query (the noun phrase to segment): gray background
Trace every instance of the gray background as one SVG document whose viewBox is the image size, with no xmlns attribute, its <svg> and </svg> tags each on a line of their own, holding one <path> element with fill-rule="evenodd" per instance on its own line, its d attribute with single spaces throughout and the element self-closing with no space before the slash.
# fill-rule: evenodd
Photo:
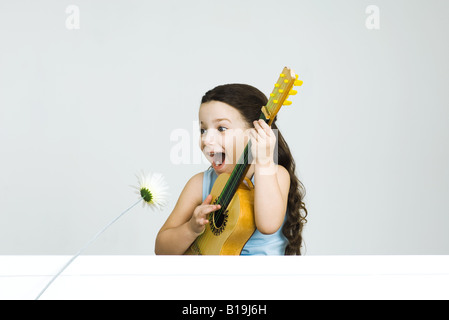
<svg viewBox="0 0 449 320">
<path fill-rule="evenodd" d="M 299 176 L 307 190 L 306 202 L 309 210 L 309 221 L 304 234 L 308 255 L 333 254 L 449 254 L 449 147 L 449 96 L 447 88 L 449 77 L 448 13 L 449 1 L 260 1 L 0 1 L 0 254 L 73 254 L 103 226 L 138 199 L 130 185 L 137 184 L 134 174 L 143 169 L 164 173 L 172 196 L 164 212 L 156 213 L 137 207 L 105 233 L 86 253 L 93 254 L 153 254 L 156 233 L 170 213 L 186 181 L 193 175 L 208 168 L 205 163 L 175 164 L 170 155 L 177 142 L 170 139 L 173 132 L 183 131 L 189 135 L 192 162 L 199 152 L 193 130 L 201 96 L 216 85 L 235 82 L 252 84 L 268 95 L 283 66 L 292 66 L 304 82 L 291 106 L 280 111 L 278 125 L 290 146 L 297 162 Z M 365 25 L 367 5 L 380 7 L 380 30 L 368 30 Z M 65 24 L 68 14 L 64 11 L 72 3 L 80 8 L 80 30 L 68 30 Z"/>
</svg>

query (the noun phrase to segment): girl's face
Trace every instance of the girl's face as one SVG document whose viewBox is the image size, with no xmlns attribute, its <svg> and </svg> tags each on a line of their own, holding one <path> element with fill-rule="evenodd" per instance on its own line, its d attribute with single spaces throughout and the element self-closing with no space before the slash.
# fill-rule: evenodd
<svg viewBox="0 0 449 320">
<path fill-rule="evenodd" d="M 249 127 L 247 123 L 237 109 L 225 103 L 217 101 L 211 101 L 201 105 L 199 110 L 200 132 L 200 147 L 203 153 L 212 165 L 216 173 L 219 174 L 226 172 L 231 173 L 240 157 L 249 139 L 248 131 Z"/>
</svg>

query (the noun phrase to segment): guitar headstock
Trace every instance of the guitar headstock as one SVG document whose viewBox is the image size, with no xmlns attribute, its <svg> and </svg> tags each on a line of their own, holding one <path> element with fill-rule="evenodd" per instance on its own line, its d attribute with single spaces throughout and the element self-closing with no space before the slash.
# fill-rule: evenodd
<svg viewBox="0 0 449 320">
<path fill-rule="evenodd" d="M 262 108 L 262 111 L 268 121 L 268 125 L 271 125 L 276 115 L 280 109 L 284 105 L 291 105 L 293 102 L 286 100 L 290 95 L 296 95 L 297 91 L 292 89 L 295 86 L 301 86 L 303 82 L 300 80 L 298 80 L 298 76 L 291 68 L 284 67 L 284 68 L 278 79 L 267 103 L 267 105 Z"/>
</svg>

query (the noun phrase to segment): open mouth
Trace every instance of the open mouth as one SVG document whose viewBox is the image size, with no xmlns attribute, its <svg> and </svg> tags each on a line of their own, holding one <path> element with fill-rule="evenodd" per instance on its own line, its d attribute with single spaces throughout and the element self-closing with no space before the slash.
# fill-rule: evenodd
<svg viewBox="0 0 449 320">
<path fill-rule="evenodd" d="M 221 152 L 210 152 L 209 155 L 211 157 L 212 161 L 212 165 L 214 169 L 222 169 L 225 163 L 225 153 Z"/>
</svg>

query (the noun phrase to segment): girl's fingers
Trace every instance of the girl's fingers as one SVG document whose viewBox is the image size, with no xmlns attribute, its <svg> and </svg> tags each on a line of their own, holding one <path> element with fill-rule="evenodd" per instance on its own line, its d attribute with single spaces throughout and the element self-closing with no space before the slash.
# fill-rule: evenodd
<svg viewBox="0 0 449 320">
<path fill-rule="evenodd" d="M 198 214 L 198 218 L 201 219 L 206 219 L 207 215 L 219 209 L 220 207 L 220 205 L 203 205 L 201 209 Z"/>
<path fill-rule="evenodd" d="M 264 129 L 263 129 L 258 121 L 255 121 L 254 124 L 255 129 L 258 135 L 259 135 L 264 138 L 268 135 L 267 134 Z"/>
<path fill-rule="evenodd" d="M 251 138 L 253 138 L 256 143 L 258 140 L 258 135 L 255 129 L 251 129 L 249 133 Z"/>
<path fill-rule="evenodd" d="M 222 206 L 218 205 L 204 205 L 199 215 L 198 219 L 198 223 L 203 226 L 209 223 L 209 220 L 207 219 L 209 214 L 217 210 Z"/>
<path fill-rule="evenodd" d="M 258 133 L 263 136 L 270 136 L 271 134 L 271 129 L 265 121 L 261 120 L 257 121 L 254 121 L 254 125 L 257 130 Z"/>
<path fill-rule="evenodd" d="M 205 199 L 203 203 L 201 204 L 205 205 L 209 205 L 210 204 L 212 199 L 212 195 L 210 193 Z"/>
<path fill-rule="evenodd" d="M 262 127 L 266 130 L 267 129 L 271 129 L 271 127 L 263 120 L 259 120 L 259 122 L 261 126 Z"/>
<path fill-rule="evenodd" d="M 217 210 L 220 208 L 220 205 L 208 205 L 204 207 L 202 211 L 203 214 L 207 214 Z"/>
<path fill-rule="evenodd" d="M 202 204 L 203 206 L 208 207 L 219 207 L 215 209 L 215 210 L 219 208 L 221 206 L 218 204 L 210 204 L 212 200 L 212 196 L 210 193 L 205 199 L 203 203 Z"/>
<path fill-rule="evenodd" d="M 261 125 L 261 126 L 268 135 L 270 135 L 272 131 L 272 129 L 265 121 L 261 120 L 259 120 L 259 121 Z"/>
</svg>

